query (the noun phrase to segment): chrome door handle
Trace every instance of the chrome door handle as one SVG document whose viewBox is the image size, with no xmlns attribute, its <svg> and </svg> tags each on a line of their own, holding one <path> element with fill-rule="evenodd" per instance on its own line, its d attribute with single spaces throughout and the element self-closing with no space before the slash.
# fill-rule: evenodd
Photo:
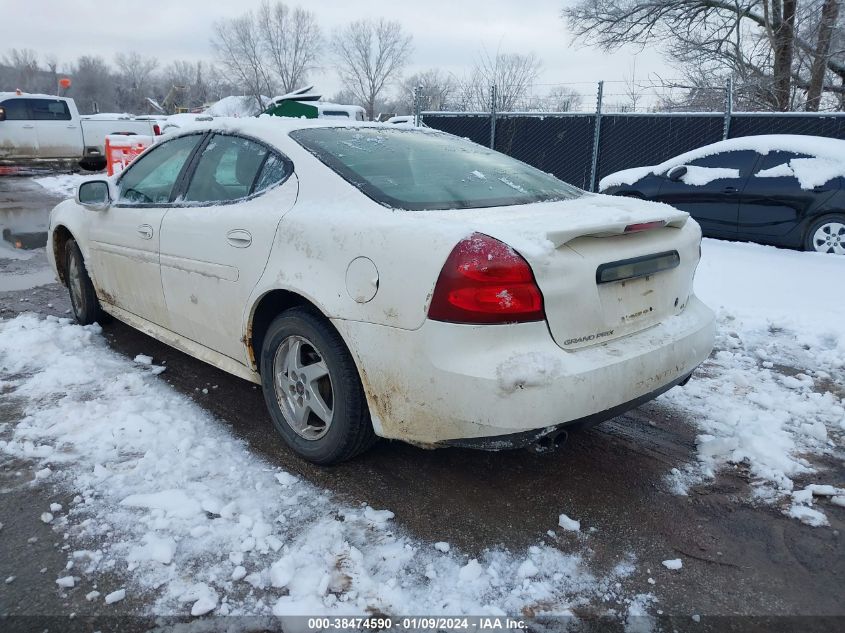
<svg viewBox="0 0 845 633">
<path fill-rule="evenodd" d="M 147 239 L 152 239 L 154 232 L 152 226 L 144 224 L 137 227 L 137 231 L 141 236 L 142 238 Z"/>
<path fill-rule="evenodd" d="M 27 129 L 33 129 L 34 127 L 34 125 L 30 124 L 26 125 L 23 125 L 22 128 Z"/>
<path fill-rule="evenodd" d="M 245 248 L 251 245 L 252 237 L 248 231 L 241 229 L 233 229 L 228 232 L 226 236 L 228 243 L 232 246 L 238 248 Z"/>
</svg>

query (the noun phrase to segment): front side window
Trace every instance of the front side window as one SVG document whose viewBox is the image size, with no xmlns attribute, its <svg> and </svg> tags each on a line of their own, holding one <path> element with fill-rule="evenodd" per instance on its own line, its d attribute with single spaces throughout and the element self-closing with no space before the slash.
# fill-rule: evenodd
<svg viewBox="0 0 845 633">
<path fill-rule="evenodd" d="M 290 133 L 294 139 L 330 168 L 375 201 L 390 207 L 409 210 L 457 209 L 515 205 L 581 197 L 582 191 L 524 163 L 500 153 L 448 134 L 394 128 L 349 128 L 340 127 L 303 129 Z"/>
<path fill-rule="evenodd" d="M 174 138 L 156 146 L 131 164 L 126 170 L 118 183 L 118 203 L 131 204 L 158 204 L 170 202 L 178 178 L 191 154 L 203 137 L 202 133 Z"/>
<path fill-rule="evenodd" d="M 30 116 L 28 111 L 27 104 L 25 99 L 9 99 L 0 103 L 0 104 L 5 110 L 6 116 L 6 120 L 30 120 Z"/>
<path fill-rule="evenodd" d="M 274 183 L 264 183 L 259 186 L 265 164 L 271 156 L 275 157 L 268 148 L 254 141 L 236 136 L 216 134 L 204 148 L 184 198 L 184 202 L 221 202 L 237 200 L 247 197 L 253 193 L 267 188 Z"/>
<path fill-rule="evenodd" d="M 40 99 L 29 99 L 29 108 L 33 119 L 38 120 L 56 120 L 58 121 L 71 120 L 71 115 L 66 102 L 60 100 Z"/>
</svg>

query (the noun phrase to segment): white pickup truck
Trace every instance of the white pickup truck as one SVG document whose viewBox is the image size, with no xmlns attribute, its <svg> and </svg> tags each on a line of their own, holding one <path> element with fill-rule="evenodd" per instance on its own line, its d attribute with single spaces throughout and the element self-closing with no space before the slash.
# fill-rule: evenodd
<svg viewBox="0 0 845 633">
<path fill-rule="evenodd" d="M 15 163 L 26 163 L 45 160 L 53 161 L 60 160 L 77 162 L 83 169 L 96 170 L 104 168 L 106 164 L 104 147 L 106 135 L 122 133 L 152 136 L 162 133 L 159 126 L 154 120 L 137 119 L 130 117 L 95 115 L 90 117 L 80 116 L 73 99 L 54 96 L 11 92 L 0 92 L 0 162 Z"/>
</svg>

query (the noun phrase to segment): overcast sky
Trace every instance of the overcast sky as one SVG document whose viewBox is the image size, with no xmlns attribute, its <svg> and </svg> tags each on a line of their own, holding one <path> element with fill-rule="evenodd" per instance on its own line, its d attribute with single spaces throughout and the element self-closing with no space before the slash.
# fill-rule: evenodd
<svg viewBox="0 0 845 633">
<path fill-rule="evenodd" d="M 575 0 L 418 0 L 412 2 L 383 0 L 314 0 L 302 5 L 315 12 L 326 36 L 343 24 L 356 19 L 383 17 L 398 21 L 413 35 L 414 51 L 405 74 L 435 66 L 462 76 L 481 50 L 511 52 L 537 52 L 544 65 L 538 84 L 583 83 L 572 87 L 592 96 L 596 80 L 619 81 L 629 76 L 636 58 L 636 77 L 643 80 L 656 72 L 664 76 L 672 74 L 654 47 L 641 51 L 631 49 L 609 55 L 592 48 L 571 45 L 572 39 L 560 14 L 561 7 Z M 214 21 L 239 15 L 259 5 L 259 0 L 220 3 L 209 0 L 144 0 L 140 2 L 92 0 L 0 0 L 0 56 L 9 48 L 32 48 L 43 56 L 54 54 L 62 66 L 70 64 L 81 54 L 98 54 L 111 62 L 116 52 L 132 50 L 157 58 L 162 66 L 175 59 L 210 60 L 213 56 L 209 39 Z M 311 79 L 328 96 L 340 87 L 330 67 Z M 611 84 L 605 92 L 617 92 Z"/>
</svg>

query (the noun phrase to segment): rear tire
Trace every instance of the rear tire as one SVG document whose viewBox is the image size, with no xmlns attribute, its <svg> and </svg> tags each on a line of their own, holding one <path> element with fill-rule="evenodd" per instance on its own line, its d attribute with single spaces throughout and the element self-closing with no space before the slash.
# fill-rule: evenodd
<svg viewBox="0 0 845 633">
<path fill-rule="evenodd" d="M 72 239 L 68 239 L 65 245 L 65 275 L 71 303 L 72 311 L 78 323 L 82 325 L 87 325 L 105 320 L 105 314 L 102 310 L 92 283 L 87 271 L 83 256 L 76 241 Z"/>
<path fill-rule="evenodd" d="M 286 443 L 300 456 L 313 463 L 328 465 L 346 461 L 363 452 L 373 444 L 376 438 L 357 368 L 342 338 L 326 319 L 314 310 L 304 307 L 295 307 L 285 311 L 271 323 L 264 338 L 260 359 L 263 393 L 273 424 Z"/>
<path fill-rule="evenodd" d="M 78 165 L 82 170 L 96 172 L 102 171 L 107 167 L 107 163 L 105 158 L 87 158 L 79 160 Z"/>
<path fill-rule="evenodd" d="M 810 226 L 805 237 L 804 250 L 841 255 L 845 255 L 845 215 L 839 214 L 832 214 L 816 219 Z"/>
</svg>

